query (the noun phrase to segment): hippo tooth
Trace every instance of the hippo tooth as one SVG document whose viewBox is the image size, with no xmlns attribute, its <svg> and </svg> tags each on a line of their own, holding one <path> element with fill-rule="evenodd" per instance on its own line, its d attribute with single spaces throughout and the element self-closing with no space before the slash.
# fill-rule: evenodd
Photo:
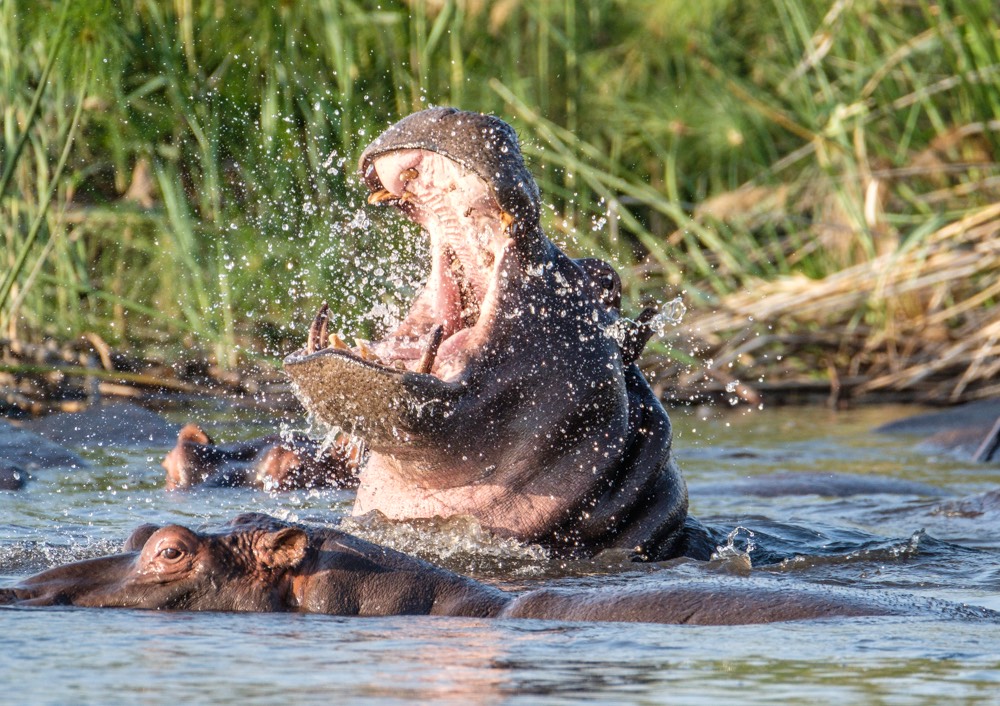
<svg viewBox="0 0 1000 706">
<path fill-rule="evenodd" d="M 368 344 L 369 342 L 356 337 L 355 342 L 356 349 L 358 354 L 361 359 L 370 362 L 381 362 L 377 355 L 372 351 Z"/>
<path fill-rule="evenodd" d="M 325 311 L 320 324 L 320 328 L 318 336 L 318 344 L 317 349 L 325 349 L 329 344 L 329 308 L 327 307 Z"/>
<path fill-rule="evenodd" d="M 419 174 L 416 169 L 410 168 L 404 170 L 399 174 L 399 178 L 404 184 L 417 178 Z"/>
<path fill-rule="evenodd" d="M 424 374 L 430 374 L 440 345 L 444 337 L 444 330 L 442 325 L 436 325 L 432 331 L 427 346 L 422 355 L 416 368 L 416 372 Z"/>
<path fill-rule="evenodd" d="M 329 347 L 331 347 L 336 350 L 350 350 L 350 348 L 343 340 L 338 334 L 333 334 L 331 338 Z"/>
<path fill-rule="evenodd" d="M 396 199 L 397 197 L 389 191 L 385 189 L 381 189 L 381 190 L 371 193 L 367 199 L 369 204 L 377 204 Z"/>
<path fill-rule="evenodd" d="M 510 214 L 505 211 L 501 211 L 500 219 L 503 223 L 504 229 L 507 229 L 515 222 L 516 218 Z"/>
<path fill-rule="evenodd" d="M 325 348 L 328 346 L 328 337 L 329 307 L 327 302 L 324 302 L 317 313 L 310 327 L 307 346 L 307 353 L 312 353 Z"/>
</svg>

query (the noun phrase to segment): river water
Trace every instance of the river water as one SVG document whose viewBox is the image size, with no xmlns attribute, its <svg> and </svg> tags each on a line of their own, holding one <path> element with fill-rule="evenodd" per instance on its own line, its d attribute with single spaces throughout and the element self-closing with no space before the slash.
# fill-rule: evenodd
<svg viewBox="0 0 1000 706">
<path fill-rule="evenodd" d="M 816 620 L 756 626 L 710 627 L 413 617 L 359 618 L 288 614 L 203 614 L 67 608 L 0 610 L 0 704 L 154 703 L 448 703 L 840 703 L 938 704 L 943 702 L 996 703 L 1000 700 L 1000 623 L 946 611 L 917 617 Z M 928 484 L 945 495 L 968 496 L 1000 487 L 1000 469 L 921 452 L 910 438 L 873 434 L 873 427 L 915 410 L 883 407 L 836 413 L 811 407 L 734 412 L 683 410 L 673 412 L 678 457 L 690 485 L 692 514 L 719 532 L 721 549 L 717 561 L 634 565 L 612 556 L 581 563 L 546 557 L 540 549 L 490 539 L 465 522 L 418 526 L 349 522 L 354 531 L 510 589 L 544 585 L 648 585 L 690 577 L 725 576 L 737 590 L 752 591 L 756 580 L 784 582 L 790 591 L 808 582 L 887 592 L 900 601 L 935 599 L 1000 610 L 1000 508 L 993 506 L 974 518 L 939 512 L 930 489 L 844 497 L 803 494 L 767 497 L 743 494 L 744 480 L 779 473 L 839 473 L 876 475 Z M 348 512 L 353 494 L 345 491 L 274 493 L 219 488 L 173 493 L 162 491 L 161 449 L 119 451 L 109 447 L 83 450 L 92 466 L 84 471 L 44 471 L 20 493 L 0 492 L 0 585 L 54 564 L 116 551 L 131 529 L 144 522 L 214 525 L 250 509 L 306 522 L 337 522 Z"/>
</svg>

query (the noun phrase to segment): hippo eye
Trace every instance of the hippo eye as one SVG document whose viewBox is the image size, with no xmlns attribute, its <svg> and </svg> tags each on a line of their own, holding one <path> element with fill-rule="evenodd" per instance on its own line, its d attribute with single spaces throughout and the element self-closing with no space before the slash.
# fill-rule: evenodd
<svg viewBox="0 0 1000 706">
<path fill-rule="evenodd" d="M 179 559 L 183 555 L 183 551 L 175 547 L 165 547 L 158 552 L 159 556 L 169 561 L 173 561 Z"/>
</svg>

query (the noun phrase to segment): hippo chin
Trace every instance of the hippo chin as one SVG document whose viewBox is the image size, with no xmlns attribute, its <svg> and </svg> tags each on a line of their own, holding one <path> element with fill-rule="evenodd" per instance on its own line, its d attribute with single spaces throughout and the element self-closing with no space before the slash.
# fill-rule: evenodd
<svg viewBox="0 0 1000 706">
<path fill-rule="evenodd" d="M 726 625 L 837 617 L 922 613 L 931 608 L 911 598 L 881 601 L 870 593 L 842 591 L 830 587 L 792 588 L 741 579 L 738 587 L 719 581 L 692 581 L 643 589 L 538 589 L 517 596 L 334 529 L 297 526 L 259 513 L 240 516 L 219 533 L 199 533 L 175 524 L 161 528 L 145 524 L 132 534 L 122 553 L 56 567 L 0 590 L 0 605 L 33 606 L 61 605 L 202 611 L 301 612 L 359 616 L 420 615 L 705 624 Z M 984 617 L 990 611 L 938 606 L 968 617 Z"/>
<path fill-rule="evenodd" d="M 634 549 L 639 557 L 661 559 L 684 554 L 706 558 L 711 547 L 700 531 L 687 525 L 687 488 L 671 457 L 671 422 L 634 361 L 651 334 L 648 311 L 635 322 L 620 313 L 620 283 L 613 267 L 597 259 L 572 260 L 544 235 L 539 225 L 540 194 L 522 159 L 514 130 L 496 117 L 436 107 L 411 115 L 388 129 L 360 157 L 360 173 L 371 194 L 369 203 L 394 206 L 429 234 L 432 257 L 429 279 L 400 325 L 382 339 L 351 348 L 327 334 L 324 310 L 313 325 L 308 346 L 285 359 L 285 368 L 309 410 L 322 422 L 363 438 L 371 455 L 361 473 L 354 514 L 377 510 L 393 520 L 470 514 L 496 534 L 588 554 L 610 547 Z"/>
</svg>

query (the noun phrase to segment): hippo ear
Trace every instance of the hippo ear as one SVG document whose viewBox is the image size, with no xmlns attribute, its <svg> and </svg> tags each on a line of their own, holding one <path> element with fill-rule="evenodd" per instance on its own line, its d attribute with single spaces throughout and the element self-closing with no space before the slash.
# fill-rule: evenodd
<svg viewBox="0 0 1000 706">
<path fill-rule="evenodd" d="M 196 424 L 189 423 L 182 428 L 178 436 L 178 444 L 185 443 L 195 443 L 201 445 L 214 445 L 213 439 Z"/>
<path fill-rule="evenodd" d="M 161 526 L 147 523 L 142 525 L 135 529 L 126 541 L 122 550 L 124 552 L 141 551 L 149 537 L 161 528 Z"/>
<path fill-rule="evenodd" d="M 261 564 L 270 569 L 288 570 L 297 567 L 306 556 L 309 540 L 307 533 L 301 529 L 290 527 L 266 534 L 262 539 L 259 550 Z"/>
</svg>

